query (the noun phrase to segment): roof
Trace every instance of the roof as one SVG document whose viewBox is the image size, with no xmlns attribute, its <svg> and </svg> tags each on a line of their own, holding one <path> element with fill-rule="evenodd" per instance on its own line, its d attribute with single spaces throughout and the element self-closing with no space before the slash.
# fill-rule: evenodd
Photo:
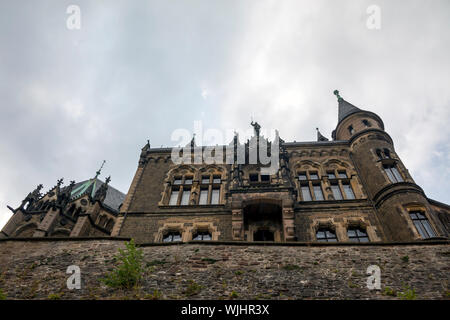
<svg viewBox="0 0 450 320">
<path fill-rule="evenodd" d="M 75 184 L 73 187 L 71 194 L 71 200 L 75 199 L 87 194 L 93 197 L 97 191 L 104 183 L 103 181 L 95 177 Z M 114 211 L 119 211 L 119 207 L 123 202 L 126 195 L 118 190 L 108 185 L 105 199 L 102 204 L 107 207 Z"/>
<path fill-rule="evenodd" d="M 338 122 L 340 122 L 345 118 L 351 114 L 361 111 L 364 111 L 348 102 L 342 98 L 340 98 L 338 102 L 339 107 L 338 110 Z"/>
</svg>

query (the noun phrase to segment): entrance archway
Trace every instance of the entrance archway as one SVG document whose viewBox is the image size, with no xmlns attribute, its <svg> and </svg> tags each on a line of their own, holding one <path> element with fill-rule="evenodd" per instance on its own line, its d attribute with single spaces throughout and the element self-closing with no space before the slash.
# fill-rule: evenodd
<svg viewBox="0 0 450 320">
<path fill-rule="evenodd" d="M 243 210 L 244 220 L 244 240 L 249 241 L 270 241 L 281 242 L 283 238 L 283 230 L 282 209 L 280 205 L 272 203 L 263 202 L 259 202 L 246 205 Z"/>
</svg>

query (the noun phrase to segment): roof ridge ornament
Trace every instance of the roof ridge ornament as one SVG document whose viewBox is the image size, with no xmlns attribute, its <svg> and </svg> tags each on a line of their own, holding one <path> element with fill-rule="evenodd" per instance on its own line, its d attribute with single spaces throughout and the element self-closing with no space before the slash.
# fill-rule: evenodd
<svg viewBox="0 0 450 320">
<path fill-rule="evenodd" d="M 338 89 L 334 90 L 333 94 L 336 95 L 336 96 L 339 102 L 340 101 L 344 99 L 340 96 L 340 95 L 338 90 L 336 90 Z"/>
<path fill-rule="evenodd" d="M 98 171 L 97 170 L 96 175 L 94 179 L 98 177 L 99 176 L 104 165 L 106 161 L 107 160 L 103 160 L 102 164 Z"/>
</svg>

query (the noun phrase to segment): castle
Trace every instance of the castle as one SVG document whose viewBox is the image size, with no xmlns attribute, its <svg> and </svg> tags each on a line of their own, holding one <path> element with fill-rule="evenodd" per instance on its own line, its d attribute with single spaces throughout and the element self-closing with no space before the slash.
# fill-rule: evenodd
<svg viewBox="0 0 450 320">
<path fill-rule="evenodd" d="M 317 130 L 317 142 L 286 142 L 277 135 L 274 141 L 270 141 L 260 134 L 260 125 L 252 122 L 255 135 L 242 145 L 237 134 L 229 145 L 216 147 L 212 154 L 216 159 L 215 163 L 192 161 L 177 163 L 172 162 L 173 148 L 151 148 L 149 142 L 143 147 L 136 172 L 126 195 L 110 186 L 109 176 L 104 182 L 99 179 L 100 169 L 94 177 L 78 183 L 72 182 L 64 188 L 62 178 L 46 194 L 41 194 L 42 184 L 28 194 L 19 207 L 10 209 L 15 213 L 0 232 L 0 238 L 80 237 L 132 237 L 139 243 L 157 243 L 203 241 L 338 242 L 410 242 L 432 239 L 448 239 L 450 232 L 450 206 L 428 198 L 421 187 L 417 185 L 396 153 L 392 139 L 385 130 L 382 119 L 375 113 L 358 108 L 345 100 L 335 91 L 338 101 L 338 122 L 330 141 Z M 264 145 L 269 153 L 276 156 L 277 170 L 268 173 L 266 164 L 262 164 L 259 150 Z M 194 138 L 185 149 L 184 160 L 195 160 L 195 152 L 202 154 L 207 147 L 196 146 Z"/>
</svg>

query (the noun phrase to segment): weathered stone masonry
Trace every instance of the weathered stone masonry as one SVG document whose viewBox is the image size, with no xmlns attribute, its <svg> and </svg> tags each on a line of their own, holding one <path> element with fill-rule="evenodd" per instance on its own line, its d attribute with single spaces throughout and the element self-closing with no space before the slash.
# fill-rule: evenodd
<svg viewBox="0 0 450 320">
<path fill-rule="evenodd" d="M 416 291 L 418 299 L 448 299 L 449 293 L 450 256 L 449 241 L 440 241 L 403 244 L 340 244 L 296 243 L 272 244 L 197 242 L 163 245 L 154 244 L 142 245 L 146 263 L 154 265 L 152 272 L 147 274 L 139 291 L 124 291 L 109 289 L 98 281 L 114 266 L 113 257 L 126 239 L 35 239 L 0 240 L 0 287 L 9 299 L 47 299 L 54 296 L 63 299 L 98 299 L 145 298 L 156 289 L 162 294 L 161 299 L 229 299 L 232 291 L 241 299 L 399 299 L 381 294 L 386 286 L 401 292 L 406 284 Z M 381 267 L 381 291 L 366 289 L 367 267 L 375 264 Z M 66 286 L 68 275 L 65 271 L 69 265 L 77 265 L 81 268 L 82 288 L 78 290 L 68 290 Z M 185 292 L 191 280 L 203 287 L 198 294 L 187 297 Z"/>
</svg>

